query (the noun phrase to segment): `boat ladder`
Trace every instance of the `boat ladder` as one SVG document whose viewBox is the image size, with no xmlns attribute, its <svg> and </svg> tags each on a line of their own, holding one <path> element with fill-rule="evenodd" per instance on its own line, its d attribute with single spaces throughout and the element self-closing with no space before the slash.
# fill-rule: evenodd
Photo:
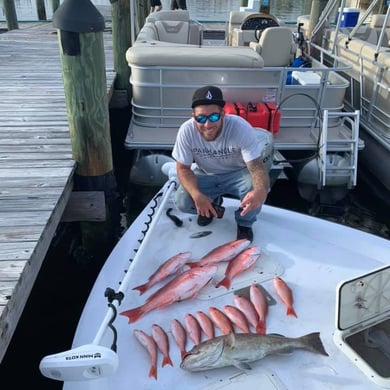
<svg viewBox="0 0 390 390">
<path fill-rule="evenodd" d="M 358 155 L 359 141 L 359 133 L 360 111 L 348 112 L 330 112 L 324 109 L 322 129 L 320 136 L 319 159 L 320 185 L 323 187 L 338 180 L 343 181 L 345 180 L 349 189 L 353 188 L 357 182 Z M 344 126 L 343 128 L 348 129 L 346 138 L 333 140 L 328 140 L 328 120 L 332 117 L 340 117 Z M 329 151 L 330 147 L 334 150 L 336 149 L 341 151 L 346 162 L 338 165 L 332 164 L 331 158 L 335 154 Z"/>
</svg>

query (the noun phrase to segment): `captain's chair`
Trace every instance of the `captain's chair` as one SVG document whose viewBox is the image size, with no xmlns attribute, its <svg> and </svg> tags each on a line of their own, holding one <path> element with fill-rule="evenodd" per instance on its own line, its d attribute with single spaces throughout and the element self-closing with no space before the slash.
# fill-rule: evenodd
<svg viewBox="0 0 390 390">
<path fill-rule="evenodd" d="M 284 27 L 269 27 L 262 31 L 259 42 L 250 42 L 250 46 L 261 55 L 264 61 L 264 66 L 288 66 L 291 62 L 292 56 L 295 50 L 295 46 L 291 29 Z"/>
</svg>

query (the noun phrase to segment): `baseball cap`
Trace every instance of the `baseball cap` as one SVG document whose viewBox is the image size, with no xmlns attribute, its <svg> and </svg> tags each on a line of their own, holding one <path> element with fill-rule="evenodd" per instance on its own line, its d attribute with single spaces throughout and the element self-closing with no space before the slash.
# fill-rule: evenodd
<svg viewBox="0 0 390 390">
<path fill-rule="evenodd" d="M 192 108 L 201 105 L 219 105 L 220 107 L 224 107 L 225 103 L 222 92 L 218 87 L 212 86 L 205 86 L 200 88 L 195 91 L 192 100 Z"/>
</svg>

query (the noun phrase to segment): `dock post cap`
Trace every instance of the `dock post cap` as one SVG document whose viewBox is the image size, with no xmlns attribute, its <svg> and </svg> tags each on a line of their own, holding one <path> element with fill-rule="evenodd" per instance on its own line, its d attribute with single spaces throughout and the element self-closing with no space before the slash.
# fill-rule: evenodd
<svg viewBox="0 0 390 390">
<path fill-rule="evenodd" d="M 78 33 L 95 32 L 100 32 L 105 30 L 105 24 L 104 17 L 91 2 L 90 0 L 65 0 L 56 11 L 53 16 L 53 26 L 61 30 L 65 31 Z"/>
</svg>

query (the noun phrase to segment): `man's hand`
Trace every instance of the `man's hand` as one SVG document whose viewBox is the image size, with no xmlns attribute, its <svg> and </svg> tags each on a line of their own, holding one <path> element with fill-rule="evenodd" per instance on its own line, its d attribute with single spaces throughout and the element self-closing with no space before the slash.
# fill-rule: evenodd
<svg viewBox="0 0 390 390">
<path fill-rule="evenodd" d="M 208 197 L 202 193 L 200 193 L 193 199 L 197 212 L 197 214 L 206 217 L 217 217 L 217 214 L 215 210 L 212 205 L 212 199 Z"/>
<path fill-rule="evenodd" d="M 190 166 L 182 165 L 184 164 L 176 163 L 178 177 L 181 184 L 184 188 L 190 195 L 194 202 L 195 207 L 198 215 L 209 217 L 217 217 L 217 214 L 212 205 L 212 199 L 211 199 L 200 191 L 197 184 L 197 180 L 195 175 Z"/>
<path fill-rule="evenodd" d="M 240 214 L 241 216 L 245 216 L 249 211 L 254 210 L 262 206 L 263 202 L 264 203 L 268 193 L 262 190 L 253 190 L 249 192 L 248 192 L 242 200 L 240 204 L 241 213 Z"/>
</svg>

